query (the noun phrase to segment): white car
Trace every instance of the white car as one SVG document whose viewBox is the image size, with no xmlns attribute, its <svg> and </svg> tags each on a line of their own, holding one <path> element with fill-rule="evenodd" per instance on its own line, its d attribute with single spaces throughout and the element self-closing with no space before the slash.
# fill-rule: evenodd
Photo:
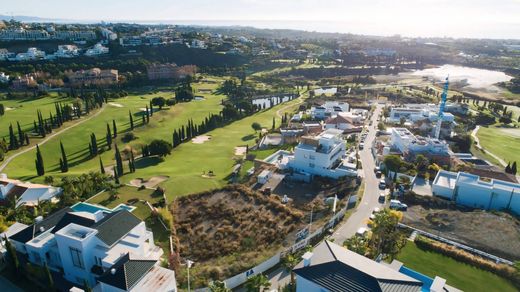
<svg viewBox="0 0 520 292">
<path fill-rule="evenodd" d="M 368 229 L 364 227 L 362 227 L 358 229 L 356 233 L 356 235 L 360 236 L 364 236 L 367 233 Z"/>
<path fill-rule="evenodd" d="M 406 211 L 407 209 L 407 205 L 403 203 L 398 200 L 391 200 L 390 203 L 390 207 L 391 209 L 400 210 Z"/>
</svg>

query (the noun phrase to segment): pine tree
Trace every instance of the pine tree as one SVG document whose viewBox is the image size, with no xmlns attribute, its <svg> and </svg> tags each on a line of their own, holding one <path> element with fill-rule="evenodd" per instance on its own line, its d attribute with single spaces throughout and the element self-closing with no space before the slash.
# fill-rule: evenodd
<svg viewBox="0 0 520 292">
<path fill-rule="evenodd" d="M 516 161 L 514 161 L 511 168 L 511 174 L 516 175 L 517 173 L 517 165 Z"/>
<path fill-rule="evenodd" d="M 64 172 L 68 172 L 68 162 L 65 150 L 61 141 L 60 140 L 60 144 L 61 154 L 62 156 L 60 160 L 61 164 L 61 172 L 66 173 Z"/>
<path fill-rule="evenodd" d="M 112 135 L 110 127 L 108 123 L 106 125 L 106 132 L 107 130 L 106 137 L 106 142 L 109 149 L 111 149 L 112 145 Z"/>
<path fill-rule="evenodd" d="M 112 121 L 113 134 L 113 138 L 116 138 L 117 136 L 117 129 L 115 120 Z"/>
<path fill-rule="evenodd" d="M 119 175 L 122 175 L 123 173 L 123 167 L 122 158 L 119 150 L 117 146 L 117 144 L 115 144 L 115 155 L 116 165 L 116 169 Z"/>
<path fill-rule="evenodd" d="M 103 174 L 105 174 L 105 169 L 100 155 L 99 159 L 100 165 L 100 172 Z"/>
<path fill-rule="evenodd" d="M 36 145 L 37 152 L 36 153 L 36 161 L 35 159 L 37 175 L 40 176 L 41 176 L 45 174 L 44 164 L 42 156 L 38 145 Z"/>
<path fill-rule="evenodd" d="M 131 130 L 134 130 L 134 126 L 133 119 L 131 111 L 129 111 L 129 115 L 130 127 Z"/>
</svg>

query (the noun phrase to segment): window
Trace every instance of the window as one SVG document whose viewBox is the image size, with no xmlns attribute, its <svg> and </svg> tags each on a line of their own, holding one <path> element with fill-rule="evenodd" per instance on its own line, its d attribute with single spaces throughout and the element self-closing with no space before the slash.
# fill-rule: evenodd
<svg viewBox="0 0 520 292">
<path fill-rule="evenodd" d="M 102 259 L 96 256 L 95 257 L 95 265 L 97 265 L 101 267 L 102 265 Z"/>
<path fill-rule="evenodd" d="M 84 267 L 81 254 L 82 255 L 81 251 L 75 248 L 70 247 L 70 249 L 73 265 L 76 267 L 84 269 Z"/>
</svg>

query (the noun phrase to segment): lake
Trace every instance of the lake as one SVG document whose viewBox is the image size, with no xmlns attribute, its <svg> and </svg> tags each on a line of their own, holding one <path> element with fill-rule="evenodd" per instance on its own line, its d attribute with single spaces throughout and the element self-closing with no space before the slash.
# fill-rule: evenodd
<svg viewBox="0 0 520 292">
<path fill-rule="evenodd" d="M 498 88 L 493 84 L 500 82 L 509 81 L 512 77 L 500 71 L 497 71 L 468 67 L 447 64 L 439 67 L 421 70 L 413 72 L 412 75 L 424 76 L 428 76 L 438 80 L 444 80 L 449 74 L 450 81 L 460 81 L 467 80 L 467 87 L 478 89 L 497 90 Z"/>
</svg>

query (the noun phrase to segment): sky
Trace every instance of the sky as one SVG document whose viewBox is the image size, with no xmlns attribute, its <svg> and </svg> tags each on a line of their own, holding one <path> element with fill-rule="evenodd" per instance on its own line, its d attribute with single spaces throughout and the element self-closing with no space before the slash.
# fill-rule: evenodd
<svg viewBox="0 0 520 292">
<path fill-rule="evenodd" d="M 87 21 L 124 21 L 196 24 L 248 25 L 264 28 L 289 28 L 316 31 L 379 35 L 427 36 L 444 37 L 495 38 L 511 38 L 520 39 L 520 0 L 44 0 L 19 0 L 13 1 L 1 0 L 0 14 L 32 16 Z"/>
</svg>

